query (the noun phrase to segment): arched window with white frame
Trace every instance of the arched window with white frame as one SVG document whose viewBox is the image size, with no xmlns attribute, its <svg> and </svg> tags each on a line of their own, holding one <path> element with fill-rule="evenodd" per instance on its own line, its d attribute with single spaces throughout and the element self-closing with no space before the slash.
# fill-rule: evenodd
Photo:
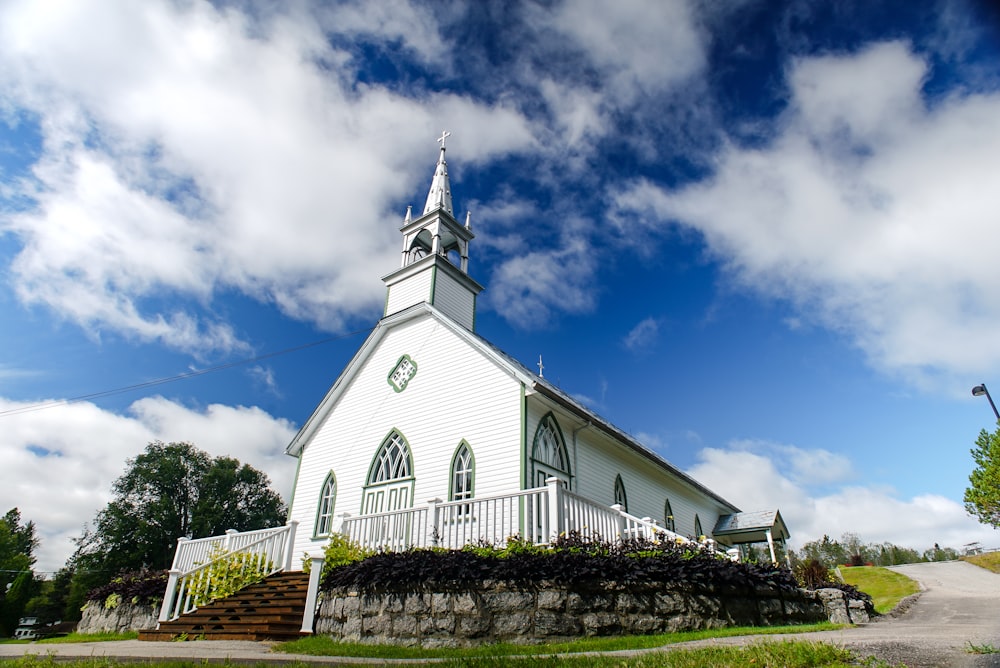
<svg viewBox="0 0 1000 668">
<path fill-rule="evenodd" d="M 326 477 L 322 486 L 319 501 L 315 526 L 314 535 L 318 537 L 330 535 L 333 522 L 337 488 L 335 475 L 331 470 Z"/>
<path fill-rule="evenodd" d="M 472 451 L 467 442 L 463 440 L 459 445 L 452 459 L 450 484 L 449 489 L 449 500 L 454 501 L 470 499 L 474 497 L 474 459 Z"/>
<path fill-rule="evenodd" d="M 564 441 L 561 431 L 553 413 L 549 412 L 540 421 L 534 436 L 531 459 L 532 473 L 532 480 L 535 487 L 544 487 L 547 479 L 554 476 L 560 479 L 564 485 L 569 486 L 572 476 L 569 454 Z"/>
<path fill-rule="evenodd" d="M 367 514 L 384 512 L 411 507 L 414 478 L 413 462 L 410 448 L 406 440 L 398 430 L 393 429 L 382 442 L 373 458 L 364 491 L 362 513 Z"/>
</svg>

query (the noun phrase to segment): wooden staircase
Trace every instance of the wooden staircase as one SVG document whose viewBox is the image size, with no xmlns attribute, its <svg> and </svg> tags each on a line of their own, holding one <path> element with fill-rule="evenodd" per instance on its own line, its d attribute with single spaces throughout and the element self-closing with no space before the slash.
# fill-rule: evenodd
<svg viewBox="0 0 1000 668">
<path fill-rule="evenodd" d="M 160 623 L 159 628 L 139 631 L 139 640 L 158 641 L 183 639 L 230 640 L 291 640 L 299 638 L 307 594 L 309 575 L 302 572 L 281 572 L 268 577 L 258 583 L 247 587 L 232 596 L 214 601 L 175 620 Z"/>
</svg>

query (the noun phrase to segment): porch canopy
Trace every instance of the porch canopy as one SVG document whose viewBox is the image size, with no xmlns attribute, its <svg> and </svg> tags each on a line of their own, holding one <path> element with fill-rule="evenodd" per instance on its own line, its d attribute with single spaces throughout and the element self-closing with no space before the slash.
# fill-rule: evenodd
<svg viewBox="0 0 1000 668">
<path fill-rule="evenodd" d="M 718 542 L 729 545 L 736 545 L 766 542 L 769 546 L 772 563 L 777 563 L 774 545 L 776 541 L 783 545 L 790 536 L 779 510 L 744 512 L 721 516 L 718 521 L 713 531 L 713 536 Z"/>
</svg>

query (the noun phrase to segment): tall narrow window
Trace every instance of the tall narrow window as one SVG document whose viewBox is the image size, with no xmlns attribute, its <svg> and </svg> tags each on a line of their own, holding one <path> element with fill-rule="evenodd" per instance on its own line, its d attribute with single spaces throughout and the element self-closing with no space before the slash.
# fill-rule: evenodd
<svg viewBox="0 0 1000 668">
<path fill-rule="evenodd" d="M 327 476 L 321 489 L 314 535 L 319 536 L 326 536 L 330 534 L 333 519 L 336 495 L 336 480 L 332 470 Z"/>
<path fill-rule="evenodd" d="M 570 458 L 557 422 L 553 414 L 549 413 L 539 422 L 534 438 L 531 459 L 533 484 L 537 487 L 543 487 L 547 478 L 554 476 L 560 478 L 567 486 L 571 478 Z"/>
<path fill-rule="evenodd" d="M 624 484 L 620 474 L 616 476 L 614 483 L 614 500 L 615 504 L 620 505 L 624 511 L 628 512 L 628 506 L 627 497 Z"/>
<path fill-rule="evenodd" d="M 699 517 L 696 513 L 695 517 L 694 528 L 696 538 L 699 538 L 704 535 L 701 522 Z"/>
<path fill-rule="evenodd" d="M 455 453 L 452 461 L 451 474 L 451 480 L 449 500 L 455 501 L 474 498 L 474 461 L 471 449 L 466 442 L 462 441 Z"/>
<path fill-rule="evenodd" d="M 664 505 L 664 525 L 667 530 L 674 532 L 676 532 L 676 524 L 671 505 L 670 500 L 666 498 Z"/>
</svg>

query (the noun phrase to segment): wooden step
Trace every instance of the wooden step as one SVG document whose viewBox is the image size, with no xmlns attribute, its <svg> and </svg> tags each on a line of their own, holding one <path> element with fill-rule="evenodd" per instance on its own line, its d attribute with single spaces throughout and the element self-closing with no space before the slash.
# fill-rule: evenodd
<svg viewBox="0 0 1000 668">
<path fill-rule="evenodd" d="M 230 640 L 286 640 L 299 638 L 308 587 L 308 574 L 301 572 L 285 572 L 273 575 L 258 583 L 249 586 L 229 597 L 212 602 L 175 620 L 160 623 L 157 629 L 140 630 L 139 640 L 156 641 L 183 639 Z"/>
</svg>

